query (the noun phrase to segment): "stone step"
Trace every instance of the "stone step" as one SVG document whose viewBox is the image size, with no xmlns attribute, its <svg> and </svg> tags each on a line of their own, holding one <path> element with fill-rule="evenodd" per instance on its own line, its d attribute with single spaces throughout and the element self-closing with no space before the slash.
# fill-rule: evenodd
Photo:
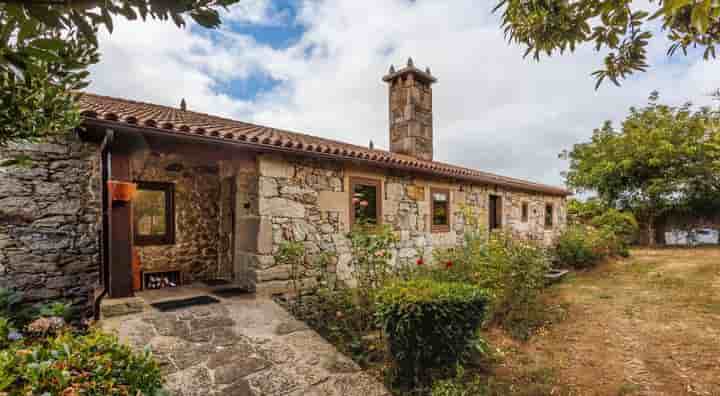
<svg viewBox="0 0 720 396">
<path fill-rule="evenodd" d="M 143 299 L 139 297 L 131 297 L 127 298 L 104 298 L 101 303 L 100 308 L 102 318 L 107 318 L 127 315 L 142 312 L 146 309 L 146 305 Z"/>
</svg>

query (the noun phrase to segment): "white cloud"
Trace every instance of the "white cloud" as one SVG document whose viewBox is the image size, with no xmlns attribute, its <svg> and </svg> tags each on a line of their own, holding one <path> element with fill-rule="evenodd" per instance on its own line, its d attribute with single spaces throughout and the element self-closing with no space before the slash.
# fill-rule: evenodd
<svg viewBox="0 0 720 396">
<path fill-rule="evenodd" d="M 378 146 L 387 147 L 387 89 L 380 79 L 392 62 L 399 66 L 411 55 L 419 67 L 429 66 L 440 81 L 434 86 L 434 117 L 436 159 L 503 174 L 560 185 L 560 172 L 566 167 L 556 154 L 585 138 L 606 119 L 622 120 L 629 106 L 644 104 L 650 91 L 660 89 L 662 98 L 677 104 L 690 100 L 705 104 L 710 103 L 705 94 L 720 85 L 718 62 L 705 62 L 694 57 L 681 61 L 664 58 L 664 45 L 652 45 L 651 57 L 654 66 L 649 73 L 635 76 L 619 88 L 607 84 L 596 92 L 590 73 L 600 65 L 601 58 L 585 47 L 572 56 L 544 59 L 539 63 L 522 58 L 522 49 L 507 44 L 498 25 L 497 16 L 491 14 L 492 2 L 482 3 L 473 0 L 439 1 L 375 0 L 304 1 L 297 20 L 306 30 L 292 47 L 276 49 L 224 28 L 213 37 L 196 29 L 182 31 L 167 23 L 119 23 L 114 34 L 101 40 L 103 62 L 94 68 L 91 91 L 171 105 L 185 97 L 193 109 L 366 145 L 371 138 Z M 249 24 L 288 23 L 288 16 L 266 0 L 250 0 L 232 9 L 227 18 Z M 240 99 L 216 92 L 217 83 L 246 78 L 256 72 L 281 81 L 273 90 L 248 99 Z"/>
</svg>

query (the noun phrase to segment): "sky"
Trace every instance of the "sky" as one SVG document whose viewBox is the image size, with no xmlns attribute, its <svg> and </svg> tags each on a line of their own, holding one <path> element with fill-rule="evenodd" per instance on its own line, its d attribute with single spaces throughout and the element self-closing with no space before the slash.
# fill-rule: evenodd
<svg viewBox="0 0 720 396">
<path fill-rule="evenodd" d="M 116 20 L 113 34 L 101 31 L 101 62 L 92 67 L 89 92 L 173 106 L 185 98 L 189 109 L 362 145 L 372 140 L 377 148 L 389 147 L 387 85 L 380 80 L 392 64 L 401 68 L 410 56 L 419 68 L 430 67 L 438 81 L 433 87 L 433 104 L 435 160 L 553 185 L 562 185 L 567 163 L 557 155 L 576 143 L 588 140 L 594 128 L 600 127 L 605 119 L 620 123 L 631 106 L 644 106 L 651 91 L 659 90 L 662 103 L 681 104 L 690 101 L 699 105 L 711 105 L 708 93 L 720 87 L 720 61 L 705 61 L 698 55 L 666 57 L 667 42 L 655 40 L 649 48 L 650 72 L 635 75 L 620 87 L 605 83 L 597 92 L 590 74 L 602 65 L 602 56 L 588 47 L 580 47 L 575 53 L 541 60 L 523 59 L 524 48 L 507 43 L 499 26 L 499 16 L 492 13 L 493 1 L 461 0 L 241 0 L 222 14 L 223 27 L 211 31 L 191 23 L 183 30 L 168 22 Z"/>
</svg>

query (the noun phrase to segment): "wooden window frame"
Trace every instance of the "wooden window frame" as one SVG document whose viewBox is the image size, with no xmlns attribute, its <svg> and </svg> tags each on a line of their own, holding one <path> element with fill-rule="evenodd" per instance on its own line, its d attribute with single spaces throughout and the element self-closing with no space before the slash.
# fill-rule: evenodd
<svg viewBox="0 0 720 396">
<path fill-rule="evenodd" d="M 355 186 L 361 185 L 359 186 L 376 187 L 376 224 L 378 225 L 382 224 L 382 192 L 382 181 L 378 179 L 365 178 L 361 177 L 349 177 L 349 189 L 348 193 L 349 205 L 349 218 L 351 228 L 355 223 L 355 208 L 353 202 L 353 197 Z"/>
<path fill-rule="evenodd" d="M 555 205 L 551 203 L 547 203 L 545 204 L 544 219 L 544 224 L 545 228 L 553 228 L 555 224 Z M 550 215 L 548 218 L 548 208 L 550 208 Z"/>
<path fill-rule="evenodd" d="M 134 232 L 134 244 L 139 246 L 160 245 L 170 245 L 175 244 L 175 202 L 174 197 L 175 187 L 173 183 L 161 182 L 136 181 L 138 190 L 161 191 L 165 193 L 165 214 L 166 230 L 165 235 L 140 235 Z M 133 225 L 135 229 L 137 225 L 135 216 L 133 213 Z"/>
<path fill-rule="evenodd" d="M 430 216 L 431 232 L 434 233 L 449 232 L 450 230 L 451 217 L 450 210 L 451 197 L 449 189 L 435 188 L 430 188 L 430 199 L 431 211 Z M 436 225 L 433 223 L 434 219 L 434 214 L 435 204 L 434 195 L 435 193 L 446 194 L 447 196 L 447 202 L 446 200 L 445 205 L 447 220 L 447 224 L 440 225 Z"/>
<path fill-rule="evenodd" d="M 526 224 L 529 220 L 529 202 L 525 201 L 521 203 L 521 222 Z"/>
</svg>

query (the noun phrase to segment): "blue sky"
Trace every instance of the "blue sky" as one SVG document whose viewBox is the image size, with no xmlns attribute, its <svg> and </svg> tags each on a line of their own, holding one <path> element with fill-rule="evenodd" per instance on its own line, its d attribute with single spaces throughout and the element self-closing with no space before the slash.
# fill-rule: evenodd
<svg viewBox="0 0 720 396">
<path fill-rule="evenodd" d="M 92 69 L 90 90 L 98 93 L 175 106 L 184 97 L 191 109 L 364 145 L 372 139 L 379 148 L 388 146 L 387 88 L 380 79 L 391 64 L 402 65 L 410 55 L 419 67 L 429 66 L 440 81 L 434 86 L 434 123 L 436 159 L 478 169 L 553 184 L 562 184 L 561 172 L 568 166 L 556 154 L 589 137 L 606 119 L 621 121 L 630 106 L 642 106 L 652 90 L 660 90 L 662 101 L 677 104 L 689 101 L 709 105 L 707 93 L 720 86 L 720 66 L 717 61 L 705 62 L 696 50 L 687 57 L 666 58 L 667 42 L 657 41 L 650 47 L 651 72 L 636 75 L 619 88 L 606 84 L 596 91 L 590 74 L 600 66 L 603 58 L 585 46 L 574 54 L 535 61 L 522 58 L 523 49 L 506 43 L 491 3 L 472 0 L 281 0 L 241 0 L 223 15 L 223 28 L 213 32 L 193 25 L 181 30 L 169 23 L 116 21 L 115 33 L 101 35 L 102 62 Z"/>
</svg>

